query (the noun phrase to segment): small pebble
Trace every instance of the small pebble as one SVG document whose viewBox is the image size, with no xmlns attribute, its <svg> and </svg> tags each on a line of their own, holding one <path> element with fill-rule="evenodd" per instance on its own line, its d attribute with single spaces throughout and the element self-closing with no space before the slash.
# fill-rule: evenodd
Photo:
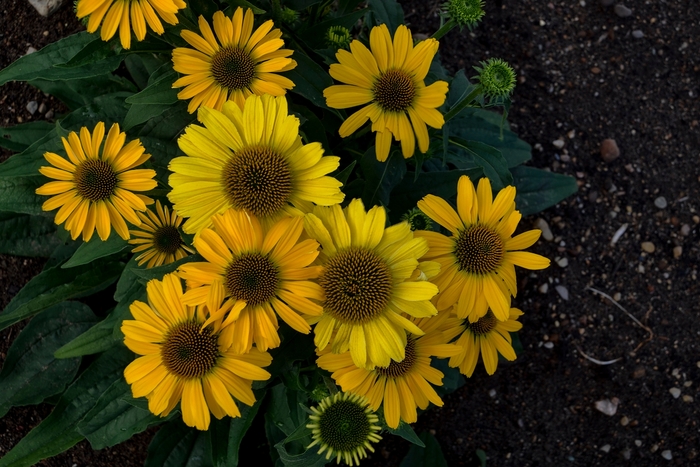
<svg viewBox="0 0 700 467">
<path fill-rule="evenodd" d="M 607 444 L 601 447 L 601 451 L 608 453 L 610 451 L 611 447 L 611 445 Z"/>
<path fill-rule="evenodd" d="M 492 398 L 495 398 L 497 393 L 495 389 L 491 389 L 488 391 L 488 395 Z"/>
<path fill-rule="evenodd" d="M 556 139 L 558 140 L 554 140 L 552 143 L 557 149 L 561 149 L 564 147 L 565 143 L 562 139 Z"/>
<path fill-rule="evenodd" d="M 642 443 L 642 441 L 640 440 L 635 440 L 635 444 L 637 447 L 641 447 Z"/>
<path fill-rule="evenodd" d="M 569 293 L 567 288 L 561 285 L 558 285 L 554 288 L 563 300 L 568 301 L 569 297 Z"/>
<path fill-rule="evenodd" d="M 606 163 L 610 163 L 616 159 L 620 156 L 620 151 L 618 145 L 614 139 L 606 139 L 602 141 L 600 149 L 601 157 Z"/>
<path fill-rule="evenodd" d="M 552 349 L 554 347 L 554 343 L 552 342 L 546 342 L 545 344 L 544 342 L 544 347 L 548 349 Z"/>
<path fill-rule="evenodd" d="M 630 449 L 626 449 L 621 452 L 622 456 L 625 460 L 629 460 L 631 457 L 631 451 Z"/>
<path fill-rule="evenodd" d="M 654 201 L 654 205 L 658 208 L 660 209 L 664 209 L 666 208 L 668 204 L 666 199 L 662 196 L 659 196 L 661 197 L 657 197 Z"/>
<path fill-rule="evenodd" d="M 30 114 L 34 115 L 38 109 L 39 106 L 37 102 L 35 101 L 29 101 L 26 107 L 26 108 L 30 113 Z"/>
<path fill-rule="evenodd" d="M 538 218 L 534 223 L 534 227 L 542 231 L 542 237 L 547 241 L 553 241 L 554 237 L 550 228 L 547 222 L 542 218 Z"/>
<path fill-rule="evenodd" d="M 538 292 L 542 294 L 546 294 L 548 291 L 548 283 L 544 283 L 538 287 Z"/>
<path fill-rule="evenodd" d="M 662 457 L 667 460 L 672 460 L 673 456 L 672 457 L 672 452 L 669 450 L 663 450 L 661 454 Z"/>
<path fill-rule="evenodd" d="M 632 375 L 632 376 L 634 379 L 638 379 L 644 377 L 645 375 L 645 369 L 643 366 L 640 366 L 636 367 Z"/>
<path fill-rule="evenodd" d="M 684 236 L 688 236 L 690 233 L 690 226 L 687 224 L 683 224 L 683 225 L 680 230 L 681 235 Z"/>
<path fill-rule="evenodd" d="M 622 4 L 617 4 L 614 9 L 615 13 L 621 18 L 625 18 L 628 17 L 632 15 L 632 11 L 624 5 Z"/>
<path fill-rule="evenodd" d="M 621 299 L 621 294 L 620 292 L 616 292 L 613 296 L 613 299 L 617 302 L 619 302 Z"/>
<path fill-rule="evenodd" d="M 54 111 L 55 110 L 51 109 L 46 112 L 45 117 L 47 119 L 52 119 L 54 116 Z"/>
<path fill-rule="evenodd" d="M 31 46 L 29 47 L 28 48 L 26 54 L 27 55 L 34 53 L 38 50 Z"/>
<path fill-rule="evenodd" d="M 654 253 L 655 249 L 655 245 L 651 242 L 647 241 L 646 242 L 642 242 L 641 246 L 642 250 L 648 253 Z"/>
<path fill-rule="evenodd" d="M 682 246 L 677 246 L 673 248 L 673 253 L 674 259 L 677 259 L 681 257 L 683 250 Z"/>
<path fill-rule="evenodd" d="M 620 421 L 620 423 L 622 426 L 626 426 L 628 425 L 630 421 L 628 417 L 627 416 L 623 416 Z"/>
<path fill-rule="evenodd" d="M 598 401 L 596 401 L 594 405 L 596 409 L 605 414 L 612 417 L 616 413 L 620 399 L 614 398 L 611 399 L 605 399 Z"/>
<path fill-rule="evenodd" d="M 695 400 L 694 399 L 692 396 L 688 395 L 683 395 L 682 400 L 687 403 L 691 403 Z"/>
<path fill-rule="evenodd" d="M 48 30 L 44 30 L 46 31 L 43 31 L 42 35 L 44 36 L 48 36 L 49 35 L 49 31 Z"/>
<path fill-rule="evenodd" d="M 650 449 L 650 452 L 654 453 L 655 452 L 659 449 L 659 448 L 658 444 L 654 444 Z"/>
<path fill-rule="evenodd" d="M 681 390 L 678 388 L 674 387 L 670 389 L 669 390 L 669 391 L 674 398 L 674 399 L 678 399 L 679 398 L 681 394 Z"/>
<path fill-rule="evenodd" d="M 566 268 L 568 265 L 568 258 L 564 257 L 557 260 L 556 259 L 556 263 L 562 268 Z"/>
<path fill-rule="evenodd" d="M 39 106 L 38 110 L 40 114 L 44 114 L 45 113 L 47 109 L 46 104 L 42 102 Z"/>
<path fill-rule="evenodd" d="M 640 39 L 644 37 L 644 33 L 640 30 L 636 30 L 632 31 L 632 36 L 636 39 Z"/>
</svg>

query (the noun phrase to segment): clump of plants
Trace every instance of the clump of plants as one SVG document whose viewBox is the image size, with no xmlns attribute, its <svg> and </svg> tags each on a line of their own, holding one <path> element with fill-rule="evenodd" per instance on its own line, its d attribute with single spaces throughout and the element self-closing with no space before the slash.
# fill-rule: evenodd
<svg viewBox="0 0 700 467">
<path fill-rule="evenodd" d="M 482 2 L 448 1 L 443 25 L 432 38 L 415 40 L 396 1 L 265 0 L 77 0 L 76 13 L 88 30 L 63 39 L 0 70 L 0 83 L 23 80 L 60 99 L 69 110 L 53 123 L 34 122 L 3 129 L 0 145 L 18 152 L 0 165 L 0 252 L 48 259 L 43 270 L 22 289 L 0 315 L 0 329 L 31 318 L 8 352 L 0 377 L 0 416 L 14 406 L 50 402 L 55 410 L 0 460 L 0 466 L 29 466 L 87 439 L 95 450 L 114 445 L 158 424 L 145 465 L 238 465 L 242 441 L 251 425 L 263 426 L 270 459 L 276 465 L 358 464 L 382 437 L 398 434 L 419 446 L 437 445 L 428 433 L 419 436 L 410 428 L 420 413 L 466 382 L 481 359 L 488 374 L 495 373 L 499 358 L 516 359 L 513 341 L 522 311 L 512 306 L 517 287 L 515 268 L 546 269 L 550 260 L 525 250 L 539 240 L 539 229 L 515 234 L 521 218 L 555 204 L 577 189 L 572 179 L 522 165 L 531 158 L 530 147 L 511 132 L 506 120 L 516 76 L 508 63 L 493 59 L 451 76 L 439 63 L 439 39 L 455 27 L 473 28 L 483 17 Z"/>
</svg>

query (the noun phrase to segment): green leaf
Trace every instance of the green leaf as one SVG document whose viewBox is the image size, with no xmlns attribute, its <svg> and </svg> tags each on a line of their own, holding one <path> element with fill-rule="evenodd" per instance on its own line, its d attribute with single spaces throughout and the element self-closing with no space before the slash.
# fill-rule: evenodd
<svg viewBox="0 0 700 467">
<path fill-rule="evenodd" d="M 97 450 L 113 446 L 128 439 L 135 434 L 144 431 L 150 426 L 160 423 L 164 420 L 147 410 L 136 407 L 123 399 L 131 399 L 131 389 L 124 379 L 120 378 L 111 385 L 99 398 L 94 406 L 79 423 L 77 429 L 90 443 L 92 448 Z"/>
<path fill-rule="evenodd" d="M 0 128 L 0 146 L 15 152 L 22 152 L 55 128 L 54 124 L 44 121 L 36 121 L 22 124 L 7 128 Z"/>
<path fill-rule="evenodd" d="M 162 427 L 154 437 L 148 449 L 148 455 L 144 467 L 212 467 L 213 465 L 206 451 L 208 446 L 207 433 L 186 426 L 179 416 L 169 422 Z"/>
<path fill-rule="evenodd" d="M 520 166 L 512 169 L 515 185 L 517 190 L 516 199 L 516 206 L 523 216 L 534 214 L 539 212 L 558 203 L 579 190 L 576 180 L 572 177 L 526 166 Z"/>
<path fill-rule="evenodd" d="M 164 275 L 175 271 L 180 265 L 194 261 L 202 261 L 202 257 L 198 255 L 190 255 L 170 264 L 146 269 L 141 269 L 135 268 L 132 270 L 135 275 L 144 280 L 147 281 L 154 279 L 161 279 Z"/>
<path fill-rule="evenodd" d="M 94 323 L 97 319 L 87 305 L 75 302 L 64 302 L 51 308 L 31 321 L 22 331 L 12 344 L 8 352 L 0 376 L 0 417 L 4 416 L 10 407 L 23 405 L 38 404 L 48 397 L 62 392 L 73 379 L 80 365 L 80 359 L 56 360 L 53 352 L 64 343 L 74 338 Z"/>
<path fill-rule="evenodd" d="M 131 94 L 137 91 L 136 86 L 130 81 L 123 77 L 108 72 L 100 75 L 82 79 L 73 79 L 65 81 L 54 81 L 42 79 L 35 79 L 28 82 L 31 85 L 38 88 L 45 93 L 52 95 L 62 101 L 69 109 L 74 110 L 84 106 L 90 105 L 94 100 L 104 95 L 121 92 L 125 92 Z M 120 107 L 124 108 L 123 102 L 119 102 Z"/>
<path fill-rule="evenodd" d="M 95 233 L 90 241 L 82 243 L 73 256 L 65 263 L 60 268 L 66 269 L 87 264 L 97 259 L 121 252 L 129 246 L 126 240 L 123 240 L 113 229 L 110 235 L 106 241 L 102 241 Z"/>
<path fill-rule="evenodd" d="M 84 438 L 76 429 L 77 424 L 94 405 L 103 392 L 115 381 L 123 378 L 123 369 L 133 358 L 133 354 L 125 348 L 118 348 L 113 351 L 102 354 L 94 361 L 62 395 L 52 413 L 30 432 L 12 449 L 0 460 L 0 467 L 29 467 L 41 460 L 65 451 Z"/>
<path fill-rule="evenodd" d="M 466 379 L 460 372 L 458 368 L 453 368 L 449 367 L 447 359 L 442 359 L 432 358 L 431 366 L 442 372 L 444 376 L 442 385 L 435 388 L 439 396 L 443 397 L 455 391 L 466 383 Z"/>
<path fill-rule="evenodd" d="M 242 441 L 247 431 L 252 424 L 262 403 L 264 396 L 264 392 L 256 393 L 256 403 L 251 407 L 244 404 L 238 404 L 242 416 L 234 418 L 226 417 L 220 421 L 213 418 L 209 429 L 212 455 L 213 461 L 215 467 L 237 467 L 239 463 L 239 449 Z"/>
<path fill-rule="evenodd" d="M 375 147 L 371 146 L 365 153 L 360 162 L 360 166 L 365 179 L 364 189 L 362 194 L 362 198 L 366 210 L 375 205 L 389 206 L 389 199 L 393 189 L 404 179 L 407 171 L 405 160 L 398 151 L 391 152 L 388 158 L 385 162 L 381 162 L 376 159 L 375 151 Z"/>
<path fill-rule="evenodd" d="M 124 129 L 129 130 L 135 126 L 145 122 L 151 118 L 160 115 L 172 105 L 178 101 L 177 95 L 179 90 L 172 88 L 172 84 L 177 78 L 177 74 L 172 68 L 172 64 L 166 63 L 159 68 L 154 74 L 158 73 L 159 77 L 153 81 L 149 80 L 148 86 L 140 92 L 131 96 L 126 99 L 126 103 L 131 105 L 124 121 Z"/>
<path fill-rule="evenodd" d="M 322 91 L 329 86 L 333 85 L 333 81 L 327 71 L 302 52 L 296 51 L 292 57 L 297 63 L 297 67 L 283 74 L 296 84 L 291 90 L 291 92 L 302 96 L 318 107 L 325 108 L 337 114 L 336 110 L 328 108 Z"/>
<path fill-rule="evenodd" d="M 41 207 L 44 200 L 34 193 L 36 189 L 48 181 L 43 175 L 38 175 L 20 178 L 5 178 L 0 175 L 0 211 L 24 214 L 39 215 L 43 213 Z"/>
<path fill-rule="evenodd" d="M 512 185 L 512 176 L 508 168 L 508 163 L 499 151 L 491 146 L 477 141 L 466 140 L 452 135 L 450 142 L 457 150 L 456 154 L 459 160 L 459 162 L 454 158 L 449 158 L 450 161 L 457 164 L 461 169 L 465 164 L 471 166 L 476 165 L 482 168 L 484 173 L 490 180 L 494 190 L 499 190 L 509 185 Z"/>
<path fill-rule="evenodd" d="M 196 115 L 187 112 L 187 101 L 179 101 L 175 104 L 170 106 L 166 111 L 159 115 L 148 120 L 139 133 L 139 138 L 148 137 L 174 142 L 186 126 L 196 121 Z"/>
<path fill-rule="evenodd" d="M 128 71 L 133 81 L 135 82 L 139 89 L 143 90 L 148 84 L 150 76 L 165 62 L 153 53 L 138 53 L 136 54 L 129 54 L 125 59 L 124 64 Z"/>
<path fill-rule="evenodd" d="M 57 228 L 51 218 L 3 212 L 0 216 L 0 254 L 8 254 L 32 257 L 48 257 L 57 247 L 63 243 L 56 234 Z"/>
<path fill-rule="evenodd" d="M 413 429 L 410 425 L 402 421 L 400 421 L 399 427 L 395 429 L 384 426 L 383 428 L 390 433 L 399 436 L 415 445 L 423 448 L 425 445 L 423 441 L 417 435 Z M 380 417 L 380 421 L 384 422 L 383 415 L 382 411 L 382 417 Z"/>
<path fill-rule="evenodd" d="M 83 79 L 101 75 L 117 69 L 124 56 L 112 56 L 99 61 L 76 67 L 60 67 L 55 65 L 66 64 L 82 50 L 87 45 L 92 42 L 101 42 L 100 38 L 86 32 L 80 32 L 48 45 L 39 51 L 22 57 L 4 69 L 0 73 L 0 86 L 10 81 L 29 81 L 37 79 L 43 79 L 55 81 L 77 79 Z"/>
<path fill-rule="evenodd" d="M 395 32 L 399 25 L 404 24 L 404 14 L 403 9 L 399 3 L 394 0 L 369 0 L 368 5 L 373 15 L 373 19 L 372 23 L 376 25 L 386 24 L 391 34 Z"/>
<path fill-rule="evenodd" d="M 0 330 L 65 300 L 87 295 L 106 288 L 117 279 L 124 265 L 106 259 L 96 261 L 90 264 L 66 270 L 56 267 L 44 270 L 25 285 L 0 314 Z"/>
<path fill-rule="evenodd" d="M 429 465 L 433 467 L 447 467 L 448 465 L 445 459 L 440 446 L 435 437 L 429 431 L 425 431 L 420 434 L 420 438 L 426 446 L 420 447 L 416 445 L 411 446 L 406 456 L 401 462 L 400 467 L 423 467 Z"/>
</svg>

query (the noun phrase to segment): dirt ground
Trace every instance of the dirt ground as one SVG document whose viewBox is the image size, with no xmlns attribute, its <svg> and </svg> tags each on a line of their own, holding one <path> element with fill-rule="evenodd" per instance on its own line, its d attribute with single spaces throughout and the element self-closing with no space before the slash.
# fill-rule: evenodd
<svg viewBox="0 0 700 467">
<path fill-rule="evenodd" d="M 700 465 L 700 314 L 698 282 L 700 224 L 700 101 L 700 53 L 700 13 L 691 0 L 629 2 L 629 12 L 604 0 L 561 0 L 549 3 L 536 0 L 497 0 L 486 3 L 487 15 L 475 32 L 453 31 L 441 41 L 440 54 L 449 71 L 466 68 L 490 57 L 504 58 L 516 69 L 519 77 L 510 117 L 514 130 L 534 148 L 532 165 L 577 177 L 580 193 L 539 215 L 522 221 L 523 230 L 546 222 L 552 233 L 551 241 L 541 240 L 532 250 L 553 259 L 551 268 L 535 273 L 519 270 L 520 293 L 513 303 L 523 310 L 522 353 L 514 363 L 501 363 L 495 375 L 489 378 L 481 366 L 465 386 L 445 399 L 444 407 L 431 409 L 420 417 L 415 430 L 433 430 L 450 466 L 475 466 L 475 450 L 485 450 L 489 466 Z M 41 19 L 23 0 L 4 0 L 0 41 L 0 68 L 24 54 L 30 45 L 37 49 L 79 27 L 67 6 L 48 19 Z M 86 442 L 41 465 L 62 466 L 142 465 L 151 432 L 116 447 L 93 453 Z M 0 88 L 0 123 L 5 126 L 46 116 L 38 113 L 32 117 L 24 107 L 32 99 L 60 112 L 59 104 L 23 85 L 10 84 Z M 15 408 L 0 423 L 0 456 L 50 412 L 50 406 Z M 4 305 L 41 267 L 42 261 L 4 256 L 0 257 L 0 305 Z M 438 27 L 439 1 L 402 1 L 412 33 L 432 34 Z M 379 445 L 376 453 L 363 466 L 398 466 L 409 445 L 393 438 Z M 608 163 L 601 158 L 601 142 L 609 137 L 617 142 L 621 155 Z M 18 330 L 13 328 L 0 333 L 0 362 Z M 598 401 L 617 402 L 615 414 L 608 415 L 595 408 Z"/>
</svg>

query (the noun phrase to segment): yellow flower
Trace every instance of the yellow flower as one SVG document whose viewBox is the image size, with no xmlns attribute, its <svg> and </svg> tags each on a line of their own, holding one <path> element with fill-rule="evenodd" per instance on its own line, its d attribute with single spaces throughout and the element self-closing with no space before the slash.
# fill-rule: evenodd
<svg viewBox="0 0 700 467">
<path fill-rule="evenodd" d="M 323 157 L 323 149 L 320 143 L 302 144 L 299 134 L 299 119 L 288 114 L 286 98 L 265 95 L 248 97 L 242 110 L 231 101 L 224 104 L 222 112 L 208 108 L 200 108 L 198 118 L 205 126 L 190 125 L 178 141 L 180 147 L 187 156 L 174 158 L 168 166 L 173 173 L 168 180 L 173 190 L 167 195 L 178 214 L 189 218 L 182 227 L 186 233 L 195 233 L 211 225 L 210 216 L 225 211 L 231 207 L 251 213 L 265 223 L 290 215 L 300 215 L 311 210 L 314 203 L 325 206 L 340 203 L 345 197 L 340 190 L 341 182 L 327 175 L 338 167 L 340 158 L 333 156 Z"/>
<path fill-rule="evenodd" d="M 437 108 L 444 103 L 448 87 L 445 81 L 437 81 L 426 87 L 424 81 L 439 44 L 435 39 L 427 39 L 414 46 L 410 31 L 403 25 L 399 26 L 392 40 L 387 26 L 383 24 L 373 28 L 370 34 L 370 49 L 357 40 L 350 44 L 351 51 L 339 50 L 336 55 L 338 63 L 330 66 L 330 76 L 345 84 L 332 86 L 324 90 L 328 107 L 343 109 L 364 105 L 361 109 L 353 113 L 341 126 L 339 132 L 341 137 L 346 137 L 353 133 L 369 119 L 372 123 L 372 131 L 376 131 L 376 153 L 378 161 L 385 161 L 389 154 L 392 138 L 401 142 L 403 157 L 408 158 L 414 154 L 416 138 L 420 152 L 425 153 L 429 145 L 428 126 L 440 129 L 444 123 L 444 118 Z"/>
<path fill-rule="evenodd" d="M 67 139 L 62 137 L 63 146 L 70 161 L 50 151 L 43 155 L 51 165 L 40 167 L 40 173 L 55 180 L 36 189 L 36 194 L 53 196 L 42 204 L 43 211 L 50 211 L 60 207 L 55 218 L 56 225 L 65 222 L 65 226 L 74 240 L 82 233 L 83 241 L 89 241 L 96 229 L 103 242 L 109 237 L 112 226 L 123 239 L 129 239 L 129 232 L 124 219 L 137 226 L 142 223 L 134 211 L 146 211 L 146 204 L 152 204 L 153 200 L 143 195 L 131 193 L 135 191 L 147 191 L 156 187 L 155 171 L 150 169 L 134 169 L 150 158 L 138 138 L 125 145 L 125 133 L 120 132 L 118 123 L 113 124 L 101 149 L 106 126 L 100 121 L 91 133 L 86 127 L 81 127 L 80 134 L 70 132 Z"/>
<path fill-rule="evenodd" d="M 488 311 L 486 315 L 471 324 L 466 320 L 461 328 L 465 330 L 460 336 L 456 343 L 462 350 L 460 354 L 450 357 L 449 367 L 459 367 L 461 373 L 470 378 L 475 370 L 480 352 L 487 372 L 491 376 L 497 369 L 499 353 L 509 361 L 516 360 L 516 355 L 512 346 L 512 339 L 509 333 L 518 331 L 522 328 L 522 324 L 516 320 L 523 314 L 519 309 L 511 308 L 507 320 L 501 321 L 497 320 L 492 312 Z"/>
<path fill-rule="evenodd" d="M 102 22 L 101 35 L 102 40 L 107 41 L 111 39 L 119 28 L 120 41 L 124 49 L 129 49 L 131 44 L 131 30 L 132 28 L 138 41 L 142 41 L 146 34 L 146 23 L 156 34 L 163 34 L 164 29 L 159 18 L 172 25 L 178 24 L 176 13 L 187 6 L 183 0 L 78 0 L 76 9 L 78 18 L 90 17 L 87 26 L 87 32 L 94 33 Z"/>
<path fill-rule="evenodd" d="M 284 218 L 265 230 L 256 218 L 232 209 L 212 218 L 215 230 L 203 229 L 194 241 L 194 246 L 207 262 L 188 262 L 178 269 L 179 276 L 187 280 L 189 290 L 185 295 L 185 303 L 189 305 L 205 304 L 212 313 L 207 323 L 214 322 L 217 331 L 221 328 L 223 349 L 231 347 L 237 353 L 247 352 L 254 344 L 263 351 L 280 346 L 277 314 L 292 328 L 303 333 L 310 333 L 310 326 L 300 314 L 321 315 L 322 307 L 308 300 L 321 298 L 320 286 L 308 280 L 318 276 L 319 267 L 308 267 L 318 256 L 318 243 L 313 239 L 300 239 L 303 232 L 303 217 Z"/>
<path fill-rule="evenodd" d="M 235 102 L 242 108 L 247 97 L 253 94 L 259 95 L 268 94 L 275 96 L 282 96 L 295 85 L 291 80 L 278 74 L 296 68 L 296 62 L 289 57 L 294 51 L 282 48 L 285 42 L 281 39 L 282 33 L 278 28 L 273 29 L 273 21 L 269 20 L 253 31 L 254 16 L 252 10 L 237 7 L 232 19 L 225 16 L 220 10 L 213 15 L 214 32 L 203 17 L 199 16 L 199 28 L 202 35 L 184 29 L 180 36 L 194 48 L 174 48 L 173 53 L 174 70 L 184 75 L 173 83 L 174 88 L 186 87 L 177 94 L 180 100 L 191 99 L 187 109 L 191 114 L 202 105 L 220 110 L 227 99 Z"/>
<path fill-rule="evenodd" d="M 331 372 L 333 378 L 343 391 L 355 393 L 367 397 L 373 410 L 378 410 L 382 405 L 387 425 L 392 428 L 398 428 L 401 419 L 407 423 L 417 422 L 417 408 L 426 409 L 430 402 L 440 407 L 444 403 L 431 385 L 442 386 L 443 373 L 431 366 L 431 357 L 446 358 L 458 354 L 462 348 L 447 343 L 458 334 L 461 329 L 458 325 L 461 320 L 450 317 L 450 313 L 446 311 L 435 317 L 422 319 L 416 322 L 425 333 L 422 337 L 408 337 L 405 348 L 405 357 L 401 362 L 393 361 L 387 366 L 378 366 L 373 369 L 357 368 L 348 352 L 337 354 L 323 351 L 317 361 L 319 367 Z"/>
<path fill-rule="evenodd" d="M 515 186 L 504 187 L 493 200 L 491 185 L 487 177 L 482 178 L 479 182 L 477 191 L 468 176 L 462 176 L 459 180 L 457 190 L 457 212 L 443 199 L 433 195 L 428 195 L 418 202 L 418 207 L 433 220 L 451 232 L 451 237 L 429 231 L 417 231 L 416 235 L 427 239 L 430 249 L 424 258 L 441 263 L 441 272 L 432 281 L 441 289 L 437 301 L 437 309 L 442 310 L 452 307 L 456 302 L 456 314 L 473 322 L 484 316 L 490 306 L 498 321 L 508 320 L 511 296 L 517 296 L 515 265 L 534 270 L 549 267 L 549 259 L 533 253 L 518 251 L 535 244 L 542 231 L 534 229 L 511 238 L 522 216 L 515 208 Z"/>
<path fill-rule="evenodd" d="M 339 354 L 349 350 L 352 359 L 358 367 L 388 366 L 392 360 L 399 361 L 404 359 L 407 339 L 405 330 L 418 335 L 424 334 L 414 323 L 402 316 L 404 312 L 416 317 L 428 317 L 438 313 L 429 300 L 439 291 L 434 284 L 412 277 L 428 247 L 424 239 L 415 238 L 406 221 L 385 229 L 386 215 L 384 208 L 375 206 L 366 213 L 361 199 L 353 199 L 344 211 L 338 205 L 327 208 L 318 207 L 305 218 L 305 227 L 310 237 L 318 240 L 322 247 L 320 262 L 324 268 L 318 280 L 323 290 L 323 313 L 315 327 L 315 345 L 322 350 L 328 345 L 334 332 L 332 351 Z"/>
<path fill-rule="evenodd" d="M 147 397 L 150 412 L 163 417 L 167 416 L 179 402 L 184 423 L 200 430 L 206 430 L 210 423 L 210 411 L 218 420 L 225 416 L 240 417 L 240 412 L 233 398 L 251 407 L 255 402 L 255 397 L 251 389 L 252 381 L 267 380 L 271 374 L 261 368 L 269 365 L 273 359 L 268 353 L 253 349 L 247 354 L 239 354 L 222 348 L 220 334 L 203 325 L 205 318 L 201 307 L 197 309 L 184 305 L 181 281 L 175 274 L 166 274 L 161 281 L 152 279 L 147 285 L 148 304 L 135 300 L 129 308 L 135 320 L 124 320 L 121 329 L 125 336 L 124 343 L 131 350 L 141 356 L 128 365 L 123 372 L 135 398 Z"/>
<path fill-rule="evenodd" d="M 184 243 L 178 228 L 183 220 L 174 212 L 170 213 L 169 209 L 166 205 L 164 208 L 157 199 L 156 204 L 156 213 L 149 209 L 146 214 L 139 212 L 138 215 L 142 222 L 140 229 L 129 231 L 132 236 L 137 237 L 129 240 L 130 244 L 137 245 L 131 253 L 141 253 L 136 259 L 139 266 L 147 262 L 147 268 L 169 264 L 183 258 L 194 251 Z"/>
</svg>

